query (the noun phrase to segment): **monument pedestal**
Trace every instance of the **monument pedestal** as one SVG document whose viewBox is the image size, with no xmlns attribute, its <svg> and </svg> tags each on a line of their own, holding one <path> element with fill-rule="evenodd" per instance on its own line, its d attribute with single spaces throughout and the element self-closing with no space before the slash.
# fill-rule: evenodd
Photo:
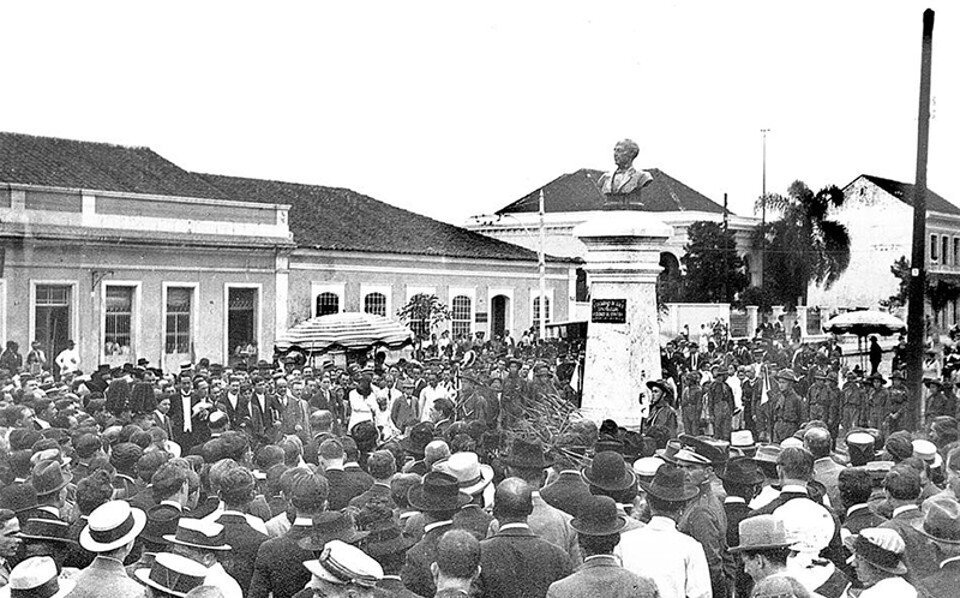
<svg viewBox="0 0 960 598">
<path fill-rule="evenodd" d="M 584 416 L 598 423 L 609 418 L 628 429 L 639 430 L 650 398 L 645 382 L 661 378 L 660 355 L 660 336 L 656 296 L 657 277 L 661 270 L 659 263 L 663 243 L 673 234 L 672 229 L 647 211 L 609 211 L 576 227 L 573 232 L 586 246 L 585 266 L 590 284 L 591 318 L 588 326 L 584 380 L 581 410 Z M 640 402 L 641 392 L 646 397 L 643 408 Z"/>
</svg>

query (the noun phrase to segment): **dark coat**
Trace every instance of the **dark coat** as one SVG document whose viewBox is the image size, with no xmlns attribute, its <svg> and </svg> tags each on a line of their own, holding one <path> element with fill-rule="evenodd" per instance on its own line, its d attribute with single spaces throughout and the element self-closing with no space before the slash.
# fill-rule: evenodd
<svg viewBox="0 0 960 598">
<path fill-rule="evenodd" d="M 300 548 L 297 542 L 310 534 L 310 526 L 293 525 L 282 537 L 267 540 L 260 545 L 257 553 L 252 580 L 247 594 L 248 598 L 266 598 L 272 592 L 273 598 L 289 598 L 304 588 L 311 578 L 311 574 L 301 563 L 315 558 L 313 552 Z"/>
<path fill-rule="evenodd" d="M 952 560 L 943 564 L 941 568 L 931 575 L 919 582 L 918 588 L 931 598 L 952 598 L 957 595 L 960 584 L 960 561 L 956 560 Z"/>
<path fill-rule="evenodd" d="M 577 518 L 582 503 L 592 496 L 589 487 L 583 480 L 578 472 L 570 471 L 564 471 L 551 483 L 541 489 L 540 494 L 546 503 Z"/>
<path fill-rule="evenodd" d="M 878 527 L 892 529 L 898 532 L 905 544 L 903 559 L 908 569 L 908 573 L 904 576 L 907 580 L 915 584 L 924 578 L 938 572 L 939 558 L 939 552 L 932 540 L 922 534 L 918 529 L 922 526 L 923 514 L 919 508 L 899 512 L 890 519 Z"/>
<path fill-rule="evenodd" d="M 547 591 L 547 598 L 657 598 L 659 593 L 653 581 L 635 574 L 621 567 L 615 557 L 605 555 L 587 561 L 573 574 L 552 584 Z"/>
<path fill-rule="evenodd" d="M 328 506 L 328 510 L 335 511 L 345 508 L 353 498 L 357 497 L 370 488 L 370 485 L 364 485 L 362 481 L 342 470 L 331 469 L 324 472 L 329 485 Z"/>
<path fill-rule="evenodd" d="M 545 597 L 551 584 L 571 574 L 573 569 L 569 558 L 563 549 L 538 537 L 528 528 L 509 528 L 500 531 L 493 537 L 481 542 L 481 573 L 479 582 L 484 598 L 505 598 L 509 597 L 526 598 Z"/>
<path fill-rule="evenodd" d="M 878 527 L 887 520 L 870 509 L 865 503 L 862 507 L 849 514 L 841 526 L 852 534 L 857 534 L 864 529 L 869 528 Z"/>
<path fill-rule="evenodd" d="M 237 581 L 241 588 L 249 588 L 254 570 L 254 566 L 260 545 L 269 539 L 268 536 L 254 529 L 242 515 L 231 513 L 224 513 L 217 520 L 224 528 L 225 541 L 231 548 L 225 559 L 220 560 L 226 572 Z"/>
<path fill-rule="evenodd" d="M 173 434 L 172 440 L 178 443 L 186 455 L 190 449 L 205 442 L 209 437 L 209 430 L 206 420 L 200 416 L 192 417 L 192 431 L 188 433 L 183 431 L 184 420 L 185 416 L 183 409 L 181 395 L 178 393 L 170 399 L 171 407 L 168 413 Z M 191 409 L 202 400 L 197 393 L 192 393 L 190 403 Z"/>
<path fill-rule="evenodd" d="M 434 596 L 436 590 L 430 566 L 436 560 L 437 550 L 437 545 L 441 536 L 452 527 L 450 523 L 436 527 L 425 533 L 423 537 L 406 552 L 405 562 L 401 571 L 401 578 L 405 586 L 414 593 L 427 597 Z"/>
<path fill-rule="evenodd" d="M 392 497 L 392 493 L 391 488 L 383 484 L 374 483 L 368 490 L 351 499 L 348 503 L 350 507 L 360 511 L 368 502 L 375 501 L 386 501 L 391 508 L 395 507 Z"/>
<path fill-rule="evenodd" d="M 462 529 L 468 531 L 479 540 L 486 539 L 488 529 L 494 518 L 477 504 L 468 504 L 463 507 L 454 515 L 453 522 L 453 527 L 457 529 Z"/>
<path fill-rule="evenodd" d="M 728 548 L 738 546 L 740 542 L 739 533 L 739 523 L 750 515 L 750 507 L 744 502 L 724 502 L 724 509 L 727 519 L 727 526 L 726 535 Z M 733 572 L 734 582 L 737 596 L 750 596 L 753 586 L 753 580 L 744 570 L 742 560 L 739 554 L 734 557 L 735 572 Z"/>
</svg>

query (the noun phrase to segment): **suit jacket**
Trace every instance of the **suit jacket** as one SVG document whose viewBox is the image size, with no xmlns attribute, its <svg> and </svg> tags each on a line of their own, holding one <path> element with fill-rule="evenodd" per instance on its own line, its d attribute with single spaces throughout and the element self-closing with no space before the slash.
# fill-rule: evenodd
<svg viewBox="0 0 960 598">
<path fill-rule="evenodd" d="M 887 520 L 878 514 L 872 511 L 866 503 L 857 507 L 852 513 L 848 513 L 841 528 L 851 535 L 858 534 L 862 530 L 867 528 L 878 527 Z"/>
<path fill-rule="evenodd" d="M 550 585 L 546 598 L 581 598 L 585 596 L 592 598 L 655 598 L 659 596 L 657 588 L 653 581 L 630 572 L 620 566 L 613 555 L 598 555 L 587 559 L 577 572 Z"/>
<path fill-rule="evenodd" d="M 908 569 L 908 573 L 904 577 L 913 584 L 930 575 L 937 573 L 940 559 L 938 550 L 931 540 L 922 534 L 918 529 L 922 527 L 923 515 L 919 508 L 912 508 L 907 510 L 898 510 L 891 519 L 883 523 L 878 527 L 896 530 L 905 542 L 905 548 L 903 559 Z"/>
<path fill-rule="evenodd" d="M 226 414 L 233 430 L 241 430 L 245 424 L 249 423 L 250 413 L 247 399 L 240 395 L 236 395 L 236 408 L 232 405 L 228 394 L 224 394 L 217 403 L 219 409 Z"/>
<path fill-rule="evenodd" d="M 565 512 L 573 517 L 578 516 L 580 507 L 586 499 L 592 497 L 589 487 L 582 479 L 578 471 L 562 471 L 554 481 L 540 490 L 542 499 L 552 506 Z"/>
<path fill-rule="evenodd" d="M 551 584 L 571 574 L 573 569 L 569 558 L 561 548 L 536 536 L 527 526 L 509 528 L 500 531 L 493 537 L 481 542 L 481 572 L 479 583 L 484 597 L 495 598 L 515 597 L 520 598 L 545 597 Z"/>
<path fill-rule="evenodd" d="M 82 515 L 69 526 L 66 536 L 76 543 L 68 546 L 62 566 L 79 569 L 83 569 L 89 566 L 93 561 L 96 555 L 82 548 L 79 544 L 79 536 L 81 532 L 87 525 L 87 516 Z"/>
<path fill-rule="evenodd" d="M 570 515 L 546 503 L 539 493 L 533 493 L 533 511 L 527 519 L 527 524 L 535 535 L 562 548 L 570 558 L 573 566 L 577 568 L 582 562 L 582 556 L 576 534 L 570 523 L 572 519 Z M 499 522 L 495 519 L 491 522 L 487 537 L 495 535 L 499 530 Z M 631 521 L 628 518 L 628 526 L 624 531 L 628 530 Z M 641 525 L 639 521 L 633 520 L 636 524 Z"/>
<path fill-rule="evenodd" d="M 841 501 L 838 485 L 838 480 L 840 472 L 845 468 L 828 456 L 816 460 L 814 464 L 814 480 L 824 485 L 832 507 L 834 509 L 840 509 Z"/>
<path fill-rule="evenodd" d="M 328 510 L 333 511 L 340 510 L 348 506 L 350 500 L 358 496 L 369 489 L 370 485 L 366 485 L 357 477 L 349 474 L 343 470 L 330 469 L 324 472 L 324 477 L 326 477 L 329 484 L 328 506 Z"/>
<path fill-rule="evenodd" d="M 262 442 L 272 442 L 279 417 L 279 407 L 275 395 L 268 393 L 264 393 L 264 407 L 261 407 L 259 396 L 255 394 L 251 395 L 250 402 L 251 416 L 248 433 L 256 440 Z"/>
<path fill-rule="evenodd" d="M 921 581 L 918 585 L 918 589 L 925 591 L 930 598 L 952 598 L 957 595 L 958 584 L 960 584 L 960 560 L 948 559 L 938 571 Z"/>
<path fill-rule="evenodd" d="M 190 415 L 192 432 L 184 432 L 183 428 L 185 419 L 181 396 L 178 392 L 170 401 L 171 407 L 168 413 L 173 434 L 172 439 L 180 445 L 184 453 L 188 453 L 191 448 L 204 442 L 209 436 L 209 429 L 203 416 L 193 416 L 192 411 L 193 407 L 201 401 L 201 397 L 195 392 L 191 396 L 190 403 L 191 411 Z"/>
<path fill-rule="evenodd" d="M 750 515 L 750 508 L 744 501 L 724 502 L 724 508 L 727 519 L 726 539 L 728 548 L 738 546 L 740 541 L 739 534 L 739 523 Z M 741 557 L 737 554 L 733 560 L 733 567 L 732 576 L 734 580 L 737 596 L 749 596 L 752 590 L 753 584 L 752 578 L 745 572 Z"/>
<path fill-rule="evenodd" d="M 453 522 L 443 522 L 427 531 L 419 541 L 407 551 L 404 564 L 401 571 L 401 578 L 404 584 L 410 591 L 425 597 L 434 596 L 436 590 L 430 566 L 436 560 L 437 546 L 440 537 L 451 528 Z"/>
<path fill-rule="evenodd" d="M 253 576 L 254 566 L 260 545 L 269 539 L 267 535 L 260 532 L 251 527 L 242 513 L 226 511 L 215 521 L 224 527 L 225 542 L 232 548 L 220 561 L 227 573 L 237 581 L 241 588 L 249 588 Z"/>
<path fill-rule="evenodd" d="M 93 562 L 76 577 L 76 587 L 68 594 L 72 598 L 100 598 L 107 596 L 114 598 L 141 598 L 145 595 L 144 586 L 130 578 L 127 574 L 122 563 L 116 560 L 98 556 Z"/>
<path fill-rule="evenodd" d="M 167 435 L 168 439 L 173 440 L 174 437 L 173 432 L 173 427 L 171 418 L 169 414 L 163 415 L 156 411 L 155 411 L 150 415 L 156 427 L 164 431 Z M 172 406 L 172 399 L 171 404 Z"/>
<path fill-rule="evenodd" d="M 487 536 L 488 530 L 493 518 L 490 514 L 477 504 L 471 503 L 461 508 L 454 516 L 453 521 L 453 527 L 456 529 L 462 529 L 467 531 L 474 535 L 478 540 L 484 540 Z"/>
<path fill-rule="evenodd" d="M 301 564 L 305 561 L 315 558 L 313 552 L 301 549 L 297 542 L 310 534 L 311 525 L 294 525 L 281 537 L 267 540 L 260 544 L 255 561 L 253 574 L 248 593 L 248 598 L 265 598 L 272 592 L 273 598 L 289 598 L 304 588 L 311 578 L 311 573 Z"/>
</svg>

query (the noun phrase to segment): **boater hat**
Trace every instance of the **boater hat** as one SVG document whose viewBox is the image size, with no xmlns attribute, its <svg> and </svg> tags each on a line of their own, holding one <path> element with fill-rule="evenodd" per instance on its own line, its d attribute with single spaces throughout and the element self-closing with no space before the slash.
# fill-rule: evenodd
<svg viewBox="0 0 960 598">
<path fill-rule="evenodd" d="M 108 552 L 124 546 L 136 538 L 145 527 L 146 519 L 145 513 L 139 509 L 133 508 L 125 501 L 113 500 L 98 507 L 90 514 L 87 525 L 81 532 L 79 538 L 80 545 L 85 549 L 97 553 Z"/>
<path fill-rule="evenodd" d="M 186 557 L 176 554 L 164 552 L 157 554 L 151 568 L 135 569 L 134 574 L 140 582 L 151 587 L 181 598 L 185 597 L 189 591 L 196 587 L 203 585 L 209 570 L 195 561 Z"/>
<path fill-rule="evenodd" d="M 58 520 L 43 518 L 32 518 L 27 520 L 23 529 L 18 535 L 20 538 L 50 542 L 58 542 L 75 545 L 75 541 L 68 536 L 70 526 L 65 522 Z"/>
<path fill-rule="evenodd" d="M 76 582 L 68 579 L 60 579 L 55 561 L 50 556 L 36 556 L 24 560 L 11 570 L 9 575 L 8 584 L 0 589 L 0 598 L 60 598 L 65 596 L 73 590 Z"/>
</svg>

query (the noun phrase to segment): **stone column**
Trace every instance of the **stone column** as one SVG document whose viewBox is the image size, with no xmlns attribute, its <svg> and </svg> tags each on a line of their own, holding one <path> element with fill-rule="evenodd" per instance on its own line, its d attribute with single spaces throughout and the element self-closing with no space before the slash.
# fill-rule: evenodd
<svg viewBox="0 0 960 598">
<path fill-rule="evenodd" d="M 747 320 L 747 337 L 752 338 L 756 331 L 759 325 L 759 306 L 746 306 Z"/>
<path fill-rule="evenodd" d="M 801 332 L 801 342 L 806 339 L 807 333 L 807 313 L 808 307 L 804 305 L 798 305 L 796 308 L 797 322 L 800 328 Z M 789 338 L 789 331 L 788 336 Z"/>
<path fill-rule="evenodd" d="M 661 378 L 660 355 L 660 333 L 656 297 L 656 281 L 660 271 L 659 258 L 664 243 L 673 233 L 672 228 L 649 213 L 638 211 L 610 211 L 576 227 L 573 233 L 588 247 L 585 258 L 591 292 L 591 316 L 588 328 L 582 406 L 584 416 L 599 423 L 608 418 L 629 429 L 639 429 L 650 399 L 645 382 Z M 643 407 L 639 399 L 642 393 L 644 397 Z"/>
</svg>

